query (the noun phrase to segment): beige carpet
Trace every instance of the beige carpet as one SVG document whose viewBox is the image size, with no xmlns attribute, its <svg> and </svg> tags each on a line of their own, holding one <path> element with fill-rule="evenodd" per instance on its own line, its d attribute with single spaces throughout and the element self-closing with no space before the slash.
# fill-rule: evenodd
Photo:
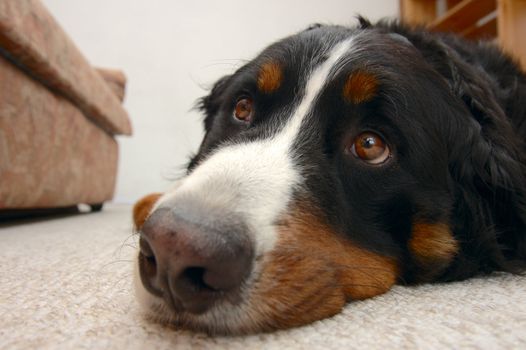
<svg viewBox="0 0 526 350">
<path fill-rule="evenodd" d="M 414 288 L 396 287 L 390 293 L 367 301 L 350 304 L 343 312 L 335 317 L 293 330 L 245 337 L 225 337 L 213 338 L 189 332 L 180 332 L 151 323 L 143 319 L 134 300 L 131 284 L 132 259 L 134 255 L 135 238 L 131 236 L 130 206 L 109 206 L 101 213 L 79 215 L 0 227 L 0 349 L 41 349 L 50 348 L 73 349 L 166 349 L 183 348 L 267 349 L 310 348 L 329 349 L 376 349 L 407 348 L 440 349 L 447 348 L 526 349 L 526 278 L 503 274 L 446 285 L 427 285 Z"/>
</svg>

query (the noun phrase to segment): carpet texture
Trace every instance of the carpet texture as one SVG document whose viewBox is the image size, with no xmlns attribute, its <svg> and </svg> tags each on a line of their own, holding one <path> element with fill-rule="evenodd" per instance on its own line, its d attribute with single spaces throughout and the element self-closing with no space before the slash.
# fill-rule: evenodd
<svg viewBox="0 0 526 350">
<path fill-rule="evenodd" d="M 413 287 L 395 287 L 391 292 L 373 299 L 350 304 L 337 316 L 300 328 L 268 334 L 239 337 L 222 337 L 212 338 L 202 334 L 178 331 L 152 323 L 143 318 L 134 298 L 131 280 L 136 238 L 131 235 L 131 208 L 127 206 L 108 206 L 102 213 L 88 214 L 0 226 L 0 349 L 43 349 L 47 348 L 80 349 L 172 349 L 176 348 L 273 349 L 305 348 L 338 349 L 364 348 L 371 349 L 412 348 L 434 349 L 455 348 L 513 349 L 526 348 L 526 278 L 503 274 L 456 283 Z"/>
</svg>

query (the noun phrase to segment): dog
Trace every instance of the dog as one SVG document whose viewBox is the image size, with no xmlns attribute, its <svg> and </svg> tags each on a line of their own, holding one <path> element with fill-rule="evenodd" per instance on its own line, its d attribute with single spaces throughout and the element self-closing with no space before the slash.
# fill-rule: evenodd
<svg viewBox="0 0 526 350">
<path fill-rule="evenodd" d="M 301 326 L 339 313 L 347 302 L 369 298 L 388 292 L 393 285 L 453 281 L 498 271 L 523 273 L 526 259 L 526 171 L 525 167 L 526 107 L 526 77 L 517 64 L 492 44 L 468 42 L 453 35 L 433 33 L 390 21 L 373 24 L 361 17 L 355 27 L 316 25 L 275 43 L 231 75 L 221 78 L 197 105 L 203 113 L 205 134 L 197 154 L 190 159 L 186 174 L 168 193 L 147 195 L 134 206 L 134 220 L 140 247 L 136 268 L 136 289 L 140 302 L 156 320 L 212 334 L 246 334 Z"/>
</svg>

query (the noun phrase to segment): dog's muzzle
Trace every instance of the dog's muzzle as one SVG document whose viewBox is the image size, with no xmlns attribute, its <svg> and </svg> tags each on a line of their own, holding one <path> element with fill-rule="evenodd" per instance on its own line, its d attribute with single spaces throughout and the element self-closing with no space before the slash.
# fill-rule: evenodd
<svg viewBox="0 0 526 350">
<path fill-rule="evenodd" d="M 226 301 L 233 303 L 239 300 L 243 283 L 251 271 L 254 254 L 253 245 L 246 225 L 232 214 L 215 212 L 201 206 L 197 209 L 194 204 L 183 202 L 178 204 L 166 203 L 152 213 L 145 222 L 140 231 L 140 245 L 139 264 L 140 278 L 146 290 L 162 299 L 176 312 L 187 312 L 193 314 L 201 314 L 210 309 L 215 303 Z"/>
</svg>

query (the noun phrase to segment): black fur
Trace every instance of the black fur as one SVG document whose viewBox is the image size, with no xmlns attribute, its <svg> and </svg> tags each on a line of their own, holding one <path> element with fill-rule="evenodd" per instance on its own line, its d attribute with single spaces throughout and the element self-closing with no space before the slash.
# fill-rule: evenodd
<svg viewBox="0 0 526 350">
<path fill-rule="evenodd" d="M 295 194 L 310 199 L 323 211 L 327 219 L 339 232 L 368 249 L 398 258 L 402 267 L 401 282 L 414 282 L 432 280 L 456 280 L 497 270 L 519 273 L 524 269 L 526 257 L 526 176 L 524 139 L 526 135 L 526 77 L 516 64 L 492 44 L 467 42 L 454 36 L 432 33 L 391 22 L 373 24 L 360 17 L 357 28 L 315 25 L 303 32 L 276 43 L 234 74 L 221 79 L 199 104 L 205 115 L 205 137 L 198 153 L 189 164 L 189 172 L 213 150 L 221 145 L 268 137 L 279 129 L 302 94 L 304 74 L 322 59 L 319 48 L 356 34 L 357 49 L 349 55 L 342 70 L 326 87 L 295 146 L 295 159 L 305 170 L 308 191 Z M 459 254 L 445 266 L 422 267 L 417 265 L 407 247 L 414 219 L 447 223 L 460 246 Z M 342 142 L 363 130 L 373 130 L 383 135 L 394 150 L 393 160 L 386 166 L 371 167 L 342 153 Z M 375 75 L 379 82 L 379 91 L 373 100 L 359 105 L 349 105 L 342 100 L 341 91 L 347 75 L 355 69 L 365 69 Z M 269 96 L 258 93 L 255 84 L 258 66 L 270 57 L 284 63 L 284 81 L 278 91 Z M 250 94 L 255 100 L 256 115 L 250 126 L 236 124 L 231 117 L 236 98 L 244 94 Z"/>
</svg>

